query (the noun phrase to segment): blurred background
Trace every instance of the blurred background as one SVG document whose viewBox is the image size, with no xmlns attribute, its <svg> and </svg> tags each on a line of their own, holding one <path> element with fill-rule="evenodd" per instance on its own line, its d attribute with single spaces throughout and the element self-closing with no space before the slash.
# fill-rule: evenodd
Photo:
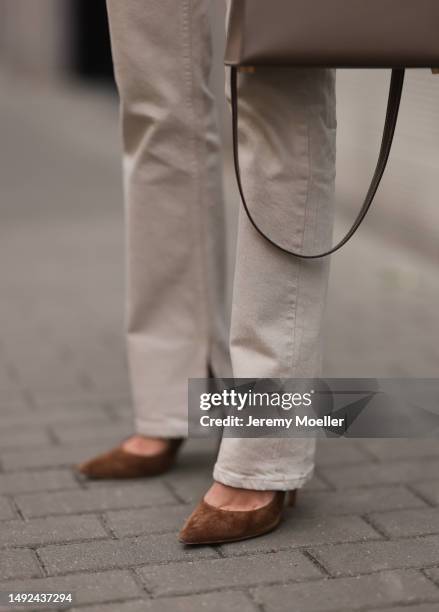
<svg viewBox="0 0 439 612">
<path fill-rule="evenodd" d="M 13 398 L 25 396 L 36 403 L 39 398 L 92 396 L 98 394 L 129 398 L 123 342 L 123 224 L 117 98 L 113 80 L 105 2 L 101 0 L 0 0 L 0 233 L 0 386 Z M 439 223 L 439 78 L 428 71 L 409 72 L 400 121 L 390 167 L 370 216 L 352 243 L 333 259 L 326 329 L 325 374 L 335 376 L 437 376 L 439 360 L 439 249 L 438 245 Z M 389 76 L 387 72 L 338 71 L 338 173 L 337 234 L 344 229 L 360 205 L 376 159 L 382 129 Z M 223 2 L 212 2 L 212 19 L 217 60 L 211 80 L 219 102 L 223 130 L 231 277 L 238 200 L 230 162 L 230 118 L 223 99 Z"/>
</svg>

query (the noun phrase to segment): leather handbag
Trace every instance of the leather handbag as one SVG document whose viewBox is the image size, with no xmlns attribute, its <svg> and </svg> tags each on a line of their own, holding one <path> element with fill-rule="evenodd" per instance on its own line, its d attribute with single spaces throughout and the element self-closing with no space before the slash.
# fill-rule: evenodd
<svg viewBox="0 0 439 612">
<path fill-rule="evenodd" d="M 332 254 L 348 242 L 360 226 L 373 202 L 388 162 L 398 118 L 406 68 L 427 68 L 439 66 L 439 0 L 231 0 L 227 28 L 225 63 L 230 67 L 234 162 L 237 181 L 242 203 L 250 221 L 259 234 L 279 249 L 292 255 L 306 259 L 316 259 Z M 386 117 L 377 165 L 364 202 L 350 230 L 336 245 L 322 253 L 300 253 L 292 251 L 273 240 L 259 227 L 251 213 L 244 194 L 239 159 L 238 124 L 239 120 L 238 75 L 240 71 L 254 72 L 257 67 L 270 68 L 270 66 L 346 68 L 388 68 L 392 70 Z"/>
</svg>

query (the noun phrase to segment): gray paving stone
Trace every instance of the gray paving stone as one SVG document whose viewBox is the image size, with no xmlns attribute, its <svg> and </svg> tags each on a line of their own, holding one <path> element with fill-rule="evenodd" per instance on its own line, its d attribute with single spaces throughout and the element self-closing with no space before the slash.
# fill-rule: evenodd
<svg viewBox="0 0 439 612">
<path fill-rule="evenodd" d="M 127 410 L 121 409 L 123 416 L 131 405 L 130 390 L 118 389 L 113 389 L 110 393 L 94 390 L 92 394 L 88 393 L 84 394 L 79 390 L 71 394 L 46 392 L 39 390 L 32 393 L 32 398 L 37 410 L 44 411 L 60 407 L 73 410 L 78 406 L 80 410 L 85 406 L 91 406 L 91 409 L 96 406 L 124 406 Z M 71 347 L 77 347 L 77 359 L 82 360 L 83 356 L 83 352 L 86 348 L 84 341 L 85 333 L 89 333 L 89 338 L 93 338 L 93 342 L 97 342 L 99 333 L 99 324 L 96 320 L 93 325 L 81 335 L 82 343 L 80 347 L 76 346 L 77 338 L 64 339 Z M 125 357 L 124 344 L 124 340 L 122 336 L 121 342 L 112 348 L 112 351 L 116 351 L 121 354 L 121 358 Z M 97 365 L 91 364 L 91 369 Z M 88 311 L 85 315 L 91 315 Z M 106 354 L 108 357 L 108 349 Z"/>
<path fill-rule="evenodd" d="M 299 547 L 312 546 L 316 544 L 359 541 L 374 539 L 381 539 L 381 535 L 359 517 L 353 516 L 335 517 L 295 518 L 293 511 L 277 530 L 264 536 L 240 542 L 222 545 L 221 549 L 224 555 L 231 556 L 250 553 L 280 550 Z"/>
<path fill-rule="evenodd" d="M 59 546 L 49 546 L 38 550 L 39 554 L 49 574 L 53 575 L 84 570 L 99 570 L 134 566 L 144 564 L 177 560 L 189 562 L 194 559 L 205 559 L 219 556 L 214 550 L 208 547 L 198 548 L 185 548 L 179 543 L 175 534 L 143 536 L 136 538 L 129 538 L 121 540 L 105 540 Z"/>
<path fill-rule="evenodd" d="M 29 472 L 24 471 L 0 474 L 0 493 L 7 494 L 16 494 L 24 492 L 41 491 L 47 491 L 61 489 L 70 489 L 77 488 L 78 484 L 69 470 L 42 470 Z"/>
<path fill-rule="evenodd" d="M 298 551 L 284 551 L 257 556 L 204 560 L 191 563 L 172 563 L 162 566 L 150 566 L 139 569 L 138 573 L 148 589 L 156 596 L 177 595 L 234 587 L 245 587 L 277 582 L 296 581 L 319 578 L 321 574 L 317 567 Z"/>
<path fill-rule="evenodd" d="M 125 394 L 123 389 L 117 389 L 108 394 L 95 392 L 92 397 L 88 395 L 85 397 L 78 393 L 69 396 L 64 395 L 57 397 L 50 394 L 46 396 L 40 393 L 32 397 L 34 403 L 38 411 L 45 411 L 60 407 L 64 410 L 73 410 L 78 407 L 81 411 L 86 406 L 94 407 L 111 406 L 114 413 L 120 411 L 121 416 L 125 416 L 132 408 L 132 402 L 129 389 Z M 123 335 L 112 349 L 120 353 L 121 358 L 125 358 L 124 343 Z M 96 321 L 95 324 L 88 330 L 92 337 L 97 339 L 99 325 Z M 77 353 L 77 358 L 82 360 L 85 347 L 83 342 Z M 70 344 L 74 347 L 75 339 L 72 339 Z M 82 341 L 85 336 L 81 336 Z M 108 349 L 106 354 L 108 357 Z"/>
<path fill-rule="evenodd" d="M 434 505 L 439 505 L 439 480 L 435 481 L 430 481 L 426 482 L 414 483 L 411 486 L 412 490 L 418 493 L 425 499 L 430 503 Z"/>
<path fill-rule="evenodd" d="M 102 410 L 106 411 L 111 404 L 112 399 L 118 400 L 118 398 L 104 398 L 99 394 L 95 393 L 95 397 L 85 399 L 83 398 L 69 395 L 59 399 L 53 400 L 49 398 L 43 402 L 33 401 L 33 412 L 40 414 L 55 414 L 59 413 L 78 414 L 82 419 L 85 415 L 92 416 L 96 413 L 99 414 Z M 80 359 L 83 357 L 82 352 L 76 356 Z M 126 404 L 128 409 L 129 403 Z"/>
<path fill-rule="evenodd" d="M 435 568 L 434 568 L 426 570 L 426 574 L 439 586 L 439 567 Z"/>
<path fill-rule="evenodd" d="M 429 439 L 377 439 L 361 440 L 361 446 L 364 446 L 370 454 L 380 461 L 386 461 L 415 458 L 430 457 L 436 458 L 439 457 L 439 445 L 437 439 L 433 438 Z"/>
<path fill-rule="evenodd" d="M 78 574 L 59 577 L 39 578 L 0 582 L 0 591 L 5 590 L 19 592 L 64 592 L 73 594 L 75 604 L 91 604 L 108 602 L 141 597 L 144 593 L 130 573 L 126 571 L 110 571 L 110 572 Z"/>
<path fill-rule="evenodd" d="M 355 440 L 343 439 L 322 439 L 317 442 L 316 462 L 318 466 L 339 465 L 350 465 L 370 461 L 370 456 L 364 452 L 359 444 Z"/>
<path fill-rule="evenodd" d="M 83 443 L 92 440 L 97 440 L 118 437 L 122 439 L 133 433 L 133 427 L 132 423 L 118 422 L 112 423 L 104 423 L 98 426 L 92 426 L 85 423 L 75 424 L 71 424 L 67 427 L 60 425 L 54 425 L 52 429 L 58 440 L 62 443 L 67 443 L 78 442 Z"/>
<path fill-rule="evenodd" d="M 29 521 L 15 520 L 2 522 L 0 532 L 0 546 L 5 547 L 42 545 L 47 543 L 62 542 L 69 542 L 79 540 L 88 539 L 103 538 L 108 535 L 97 518 L 93 516 L 69 516 L 67 517 L 55 517 L 27 520 Z"/>
<path fill-rule="evenodd" d="M 0 399 L 2 402 L 13 399 L 21 396 L 21 390 L 16 381 L 12 380 L 5 368 L 3 361 L 0 366 L 1 367 L 0 374 Z"/>
<path fill-rule="evenodd" d="M 381 608 L 379 612 L 438 612 L 439 603 L 427 603 L 425 604 L 415 604 L 413 605 Z"/>
<path fill-rule="evenodd" d="M 26 448 L 36 446 L 44 446 L 52 443 L 48 433 L 43 427 L 36 425 L 33 427 L 25 426 L 27 427 L 7 427 L 3 428 L 3 420 L 2 422 L 2 429 L 0 432 L 0 450 L 22 447 Z"/>
<path fill-rule="evenodd" d="M 173 497 L 175 503 L 179 503 L 180 500 L 174 495 L 161 478 L 154 479 L 149 479 L 144 477 L 124 479 L 92 479 L 90 480 L 78 474 L 78 478 L 81 484 L 82 489 L 91 491 L 101 489 L 106 489 L 114 487 L 122 489 L 128 489 L 134 486 L 142 486 L 147 487 L 150 482 L 155 482 L 162 483 L 169 491 Z"/>
<path fill-rule="evenodd" d="M 330 490 L 331 488 L 326 481 L 321 478 L 318 473 L 318 468 L 316 473 L 315 473 L 310 481 L 305 485 L 304 490 L 309 491 L 321 491 Z"/>
<path fill-rule="evenodd" d="M 121 486 L 113 485 L 84 490 L 26 494 L 15 496 L 15 502 L 25 517 L 41 517 L 46 515 L 69 514 L 103 511 L 110 509 L 131 508 L 142 506 L 149 506 L 159 504 L 176 503 L 174 497 L 164 484 L 157 480 L 132 485 L 128 484 Z"/>
<path fill-rule="evenodd" d="M 192 509 L 192 505 L 179 505 L 177 506 L 164 506 L 131 510 L 125 510 L 110 512 L 106 513 L 106 520 L 107 524 L 117 537 L 123 537 L 157 533 L 176 532 L 182 525 L 184 521 L 189 515 Z"/>
<path fill-rule="evenodd" d="M 394 541 L 373 541 L 361 543 L 345 544 L 311 549 L 311 554 L 317 558 L 332 575 L 354 575 L 364 573 L 403 568 L 421 568 L 439 564 L 439 536 L 428 536 L 421 538 L 413 538 Z"/>
<path fill-rule="evenodd" d="M 439 534 L 439 512 L 437 508 L 425 508 L 427 509 L 409 510 L 405 510 L 394 512 L 375 513 L 370 515 L 371 522 L 387 535 L 392 538 L 400 538 L 432 534 Z"/>
<path fill-rule="evenodd" d="M 418 572 L 410 571 L 397 571 L 352 578 L 330 579 L 303 584 L 299 584 L 271 587 L 261 587 L 254 592 L 255 598 L 263 607 L 265 612 L 352 612 L 356 610 L 365 610 L 368 606 L 375 608 L 380 608 L 394 604 L 405 604 L 421 599 L 429 601 L 439 601 L 439 590 Z"/>
<path fill-rule="evenodd" d="M 164 477 L 164 480 L 169 483 L 179 499 L 184 502 L 193 504 L 198 502 L 212 484 L 212 469 L 207 469 L 202 465 L 202 469 L 185 471 L 178 468 Z"/>
<path fill-rule="evenodd" d="M 26 452 L 20 451 L 5 451 L 0 454 L 1 463 L 5 471 L 11 471 L 27 469 L 34 469 L 50 467 L 61 467 L 73 465 L 104 451 L 113 446 L 120 440 L 120 435 L 115 437 L 90 443 L 87 445 L 71 445 L 53 446 L 34 449 L 26 449 Z"/>
<path fill-rule="evenodd" d="M 109 413 L 101 406 L 91 406 L 84 402 L 84 405 L 71 407 L 60 405 L 55 405 L 23 414 L 10 414 L 1 419 L 5 427 L 23 427 L 27 429 L 31 423 L 36 426 L 56 424 L 61 423 L 65 425 L 80 422 L 89 422 L 95 425 L 105 422 L 112 422 Z"/>
<path fill-rule="evenodd" d="M 23 417 L 27 415 L 32 415 L 34 411 L 29 405 L 25 399 L 21 399 L 17 396 L 12 399 L 10 398 L 3 398 L 0 390 L 0 408 L 1 414 L 6 417 L 10 416 L 19 415 Z"/>
<path fill-rule="evenodd" d="M 328 515 L 361 514 L 378 511 L 394 510 L 408 508 L 425 508 L 427 504 L 406 488 L 401 486 L 383 486 L 370 488 L 352 488 L 341 491 L 311 491 L 305 490 L 300 492 L 297 507 L 294 511 L 294 515 L 306 517 Z"/>
<path fill-rule="evenodd" d="M 130 601 L 88 606 L 82 606 L 78 608 L 71 608 L 69 612 L 148 612 L 150 609 L 148 601 L 138 599 Z M 162 600 L 158 600 L 157 602 L 159 606 Z"/>
<path fill-rule="evenodd" d="M 0 497 L 0 520 L 5 520 L 15 518 L 15 513 L 9 501 L 5 498 Z"/>
<path fill-rule="evenodd" d="M 88 388 L 84 388 L 81 373 L 77 371 L 67 373 L 62 371 L 56 364 L 49 364 L 36 371 L 28 371 L 22 367 L 23 362 L 21 359 L 19 363 L 20 369 L 20 376 L 26 388 L 31 389 L 33 398 L 41 392 L 52 396 L 57 399 L 80 393 L 85 397 L 93 398 L 93 390 Z M 49 378 L 47 372 L 52 372 L 56 371 L 56 377 Z"/>
<path fill-rule="evenodd" d="M 24 550 L 10 550 L 2 551 L 0 555 L 0 580 L 7 580 L 15 578 L 31 578 L 41 576 L 41 571 L 33 552 L 32 551 L 23 549 Z"/>
<path fill-rule="evenodd" d="M 182 448 L 180 455 L 182 465 L 197 462 L 201 459 L 211 460 L 215 460 L 218 450 L 219 440 L 215 438 L 188 438 Z"/>
<path fill-rule="evenodd" d="M 419 460 L 379 463 L 375 464 L 371 463 L 352 465 L 354 466 L 339 466 L 335 469 L 326 468 L 321 470 L 324 477 L 335 486 L 340 488 L 366 486 L 374 486 L 386 484 L 396 484 L 416 482 L 423 480 L 433 480 L 439 478 L 439 460 Z"/>
<path fill-rule="evenodd" d="M 112 604 L 102 606 L 82 607 L 71 612 L 258 612 L 258 609 L 246 594 L 235 591 L 231 592 L 223 591 L 219 593 L 210 593 L 168 598 L 162 598 L 155 600 L 140 600 L 131 602 Z"/>
</svg>

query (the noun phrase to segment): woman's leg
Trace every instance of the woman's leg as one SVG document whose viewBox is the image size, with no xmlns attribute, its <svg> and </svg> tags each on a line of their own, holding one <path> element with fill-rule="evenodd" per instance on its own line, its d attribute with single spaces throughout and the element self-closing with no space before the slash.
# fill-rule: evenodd
<svg viewBox="0 0 439 612">
<path fill-rule="evenodd" d="M 213 98 L 208 85 L 211 60 L 211 43 L 207 0 L 108 0 L 108 6 L 114 63 L 121 103 L 127 233 L 127 330 L 128 352 L 136 419 L 137 433 L 153 437 L 183 437 L 187 435 L 187 379 L 193 377 L 206 377 L 209 364 L 220 376 L 228 375 L 229 369 L 224 320 L 224 247 L 223 212 L 218 132 Z"/>
<path fill-rule="evenodd" d="M 311 252 L 320 250 L 332 242 L 333 202 L 335 171 L 335 71 L 319 69 L 263 69 L 240 76 L 240 131 L 243 181 L 253 213 L 264 229 L 290 248 Z M 300 260 L 281 252 L 261 238 L 241 210 L 239 228 L 231 332 L 231 352 L 234 377 L 297 377 L 310 378 L 319 375 L 320 365 L 322 316 L 324 309 L 329 267 L 329 260 Z M 314 456 L 314 441 L 305 439 L 241 439 L 223 438 L 214 473 L 215 480 L 226 485 L 255 490 L 295 489 L 300 487 L 312 476 Z"/>
</svg>

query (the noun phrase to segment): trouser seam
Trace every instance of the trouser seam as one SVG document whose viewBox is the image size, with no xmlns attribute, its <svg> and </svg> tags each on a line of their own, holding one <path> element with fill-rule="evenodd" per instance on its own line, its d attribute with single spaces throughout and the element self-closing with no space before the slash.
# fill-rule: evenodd
<svg viewBox="0 0 439 612">
<path fill-rule="evenodd" d="M 301 336 L 298 337 L 297 331 L 298 329 L 298 313 L 300 304 L 302 275 L 304 266 L 304 261 L 302 258 L 298 258 L 297 267 L 298 265 L 296 299 L 295 308 L 294 325 L 292 337 L 292 356 L 290 373 L 297 377 L 297 367 L 301 344 Z M 306 196 L 304 204 L 304 218 L 302 236 L 300 247 L 300 251 L 303 252 L 309 212 L 309 194 L 312 168 L 311 159 L 311 153 L 309 127 L 309 118 L 307 113 L 306 118 L 306 138 L 307 148 L 306 153 L 308 160 L 308 176 Z"/>
<path fill-rule="evenodd" d="M 206 234 L 205 227 L 204 209 L 202 201 L 202 185 L 204 188 L 204 178 L 201 171 L 201 163 L 197 133 L 193 132 L 191 136 L 191 141 L 193 157 L 192 164 L 196 178 L 194 182 L 196 185 L 195 194 L 197 205 L 196 207 L 191 206 L 192 227 L 191 234 L 195 228 L 194 248 L 198 251 L 195 256 L 198 273 L 198 287 L 199 303 L 197 309 L 200 313 L 204 328 L 205 354 L 205 376 L 207 372 L 207 367 L 210 343 L 208 307 L 209 299 L 206 285 L 207 275 L 205 259 L 206 248 L 205 243 Z M 190 28 L 192 0 L 184 0 L 183 7 L 183 36 L 185 51 L 183 58 L 185 63 L 186 101 L 190 121 L 195 127 L 196 117 L 194 98 L 193 53 L 192 32 Z"/>
</svg>

